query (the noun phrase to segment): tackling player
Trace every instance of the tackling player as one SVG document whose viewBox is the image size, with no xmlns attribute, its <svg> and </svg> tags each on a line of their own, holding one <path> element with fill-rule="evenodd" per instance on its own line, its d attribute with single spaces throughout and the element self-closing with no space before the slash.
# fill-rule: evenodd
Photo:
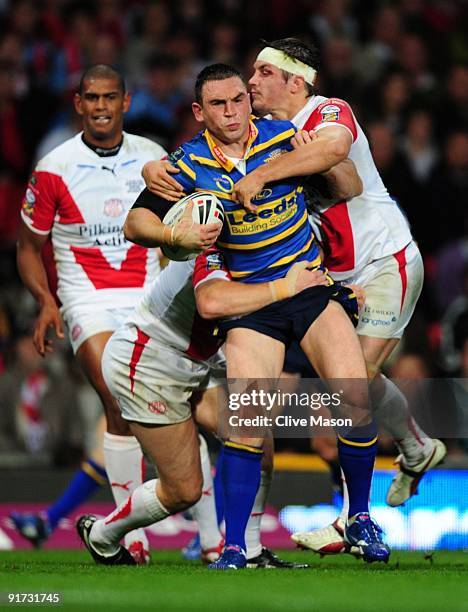
<svg viewBox="0 0 468 612">
<path fill-rule="evenodd" d="M 23 205 L 17 257 L 20 276 L 39 304 L 39 312 L 34 329 L 34 346 L 43 357 L 52 349 L 52 341 L 46 338 L 50 329 L 63 339 L 63 320 L 74 352 L 89 381 L 99 395 L 104 407 L 108 429 L 104 436 L 104 463 L 101 448 L 85 461 L 60 499 L 40 515 L 12 514 L 15 524 L 23 535 L 37 544 L 46 539 L 62 517 L 83 501 L 108 478 L 117 504 L 142 482 L 142 452 L 138 441 L 132 435 L 102 377 L 101 358 L 106 342 L 112 333 L 127 316 L 159 271 L 157 252 L 126 242 L 122 229 L 126 213 L 143 186 L 140 174 L 143 163 L 160 158 L 166 153 L 159 145 L 149 140 L 123 132 L 123 117 L 131 103 L 122 76 L 110 66 L 96 64 L 84 73 L 74 100 L 75 108 L 83 122 L 83 131 L 55 149 L 39 162 L 30 179 Z M 61 303 L 60 310 L 50 289 L 42 257 L 42 248 L 51 237 L 58 278 L 58 297 Z M 144 531 L 128 535 L 127 545 L 141 562 L 146 561 L 148 545 Z"/>
<path fill-rule="evenodd" d="M 368 499 L 377 439 L 375 425 L 369 412 L 365 363 L 352 326 L 341 304 L 350 311 L 356 306 L 348 291 L 338 285 L 311 288 L 291 300 L 283 278 L 293 263 L 307 260 L 320 267 L 319 251 L 308 221 L 302 187 L 296 179 L 277 182 L 258 196 L 259 208 L 255 213 L 246 213 L 233 198 L 234 184 L 243 176 L 280 156 L 285 159 L 291 149 L 290 140 L 295 131 L 290 121 L 249 121 L 250 106 L 244 82 L 237 71 L 226 65 L 213 65 L 204 69 L 197 78 L 193 108 L 196 119 L 205 123 L 207 129 L 168 157 L 181 171 L 179 178 L 186 194 L 197 190 L 214 191 L 224 204 L 225 222 L 218 241 L 232 277 L 246 283 L 271 281 L 281 299 L 277 307 L 267 307 L 246 316 L 223 320 L 219 326 L 226 337 L 228 378 L 243 379 L 250 378 L 276 380 L 282 369 L 285 348 L 293 338 L 298 340 L 318 373 L 332 385 L 331 377 L 345 379 L 344 403 L 359 412 L 360 420 L 350 437 L 341 432 L 339 439 L 340 462 L 348 480 L 350 492 L 350 504 L 346 535 L 350 544 L 359 543 L 367 560 L 388 560 L 389 551 L 380 538 L 380 530 L 368 515 Z M 226 546 L 221 559 L 212 566 L 220 569 L 245 566 L 245 528 L 259 484 L 262 439 L 241 438 L 224 444 L 223 477 L 225 496 Z M 168 203 L 147 191 L 142 193 L 126 220 L 124 233 L 131 240 L 150 247 L 179 241 L 184 234 L 170 232 L 160 220 L 168 209 Z"/>
<path fill-rule="evenodd" d="M 423 265 L 419 251 L 412 238 L 406 219 L 385 188 L 375 167 L 366 138 L 347 103 L 342 100 L 314 95 L 313 88 L 318 64 L 316 50 L 295 39 L 284 39 L 271 43 L 260 52 L 254 65 L 254 76 L 249 80 L 254 110 L 261 114 L 269 113 L 276 119 L 289 118 L 299 128 L 307 131 L 297 136 L 298 150 L 285 165 L 274 162 L 251 175 L 235 188 L 236 196 L 250 209 L 249 196 L 262 189 L 264 181 L 277 180 L 292 174 L 310 174 L 327 171 L 337 159 L 349 158 L 354 162 L 363 184 L 363 193 L 352 199 L 332 203 L 310 192 L 311 221 L 325 251 L 325 263 L 334 279 L 363 286 L 366 293 L 366 304 L 361 313 L 357 329 L 367 365 L 369 377 L 373 379 L 372 394 L 378 417 L 392 435 L 400 451 L 399 471 L 388 492 L 387 501 L 392 506 L 400 505 L 416 492 L 418 483 L 426 471 L 439 464 L 445 456 L 445 446 L 438 440 L 431 440 L 419 427 L 409 413 L 406 399 L 396 386 L 380 372 L 382 365 L 398 343 L 410 319 L 421 291 L 423 279 Z M 342 539 L 344 513 L 333 526 L 315 534 L 312 544 L 323 551 L 328 545 L 327 538 L 331 538 L 331 548 L 337 550 L 336 543 Z M 307 543 L 307 537 L 298 536 L 302 544 Z M 313 135 L 313 140 L 307 137 L 309 130 Z"/>
<path fill-rule="evenodd" d="M 78 533 L 97 563 L 110 565 L 135 563 L 119 540 L 130 530 L 157 522 L 192 505 L 200 498 L 205 471 L 212 467 L 201 462 L 195 420 L 213 432 L 217 431 L 217 406 L 222 393 L 221 385 L 225 379 L 225 358 L 218 349 L 221 341 L 213 334 L 219 312 L 232 316 L 241 315 L 272 303 L 279 298 L 269 283 L 250 285 L 232 282 L 220 253 L 212 250 L 192 261 L 169 263 L 130 318 L 112 335 L 105 348 L 102 364 L 105 381 L 120 405 L 123 417 L 157 468 L 158 479 L 147 482 L 136 489 L 129 498 L 107 517 L 99 520 L 90 515 L 82 517 L 77 524 Z M 306 262 L 300 262 L 291 268 L 286 278 L 292 295 L 312 286 L 329 284 L 326 276 L 319 271 L 306 271 Z M 205 561 L 207 549 L 215 549 L 221 538 L 217 526 L 200 536 Z M 186 222 L 184 218 L 176 227 L 182 236 L 181 245 L 190 248 L 190 236 L 185 232 Z M 263 557 L 270 557 L 270 567 L 295 567 L 278 559 L 269 551 L 263 551 Z M 261 547 L 259 530 L 254 535 Z M 201 319 L 197 309 L 202 315 L 211 321 Z M 211 498 L 213 517 L 216 512 Z"/>
</svg>

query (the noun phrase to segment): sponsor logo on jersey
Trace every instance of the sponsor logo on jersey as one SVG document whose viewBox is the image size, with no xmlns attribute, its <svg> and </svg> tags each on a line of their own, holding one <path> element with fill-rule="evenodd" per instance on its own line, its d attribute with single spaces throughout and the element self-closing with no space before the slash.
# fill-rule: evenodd
<svg viewBox="0 0 468 612">
<path fill-rule="evenodd" d="M 221 254 L 222 253 L 216 252 L 218 253 L 213 253 L 206 256 L 206 269 L 210 271 L 222 269 L 223 265 L 223 258 Z"/>
<path fill-rule="evenodd" d="M 264 163 L 268 163 L 273 160 L 278 158 L 288 151 L 285 150 L 280 148 L 272 151 L 269 154 L 263 161 Z"/>
<path fill-rule="evenodd" d="M 163 402 L 159 401 L 153 401 L 148 403 L 148 408 L 152 413 L 157 414 L 161 414 L 161 415 L 165 414 L 165 413 L 167 409 L 166 405 Z"/>
<path fill-rule="evenodd" d="M 185 152 L 182 147 L 179 147 L 168 156 L 168 161 L 172 164 L 174 164 L 185 157 Z"/>
<path fill-rule="evenodd" d="M 272 207 L 266 206 L 256 213 L 248 212 L 244 209 L 227 212 L 225 214 L 232 235 L 249 234 L 259 233 L 270 229 L 283 223 L 295 215 L 297 210 L 296 194 L 287 198 L 283 198 L 279 203 Z"/>
<path fill-rule="evenodd" d="M 114 218 L 121 216 L 124 212 L 124 206 L 122 200 L 115 198 L 105 200 L 104 204 L 104 208 L 103 212 L 106 216 Z"/>
<path fill-rule="evenodd" d="M 27 216 L 31 218 L 33 213 L 36 202 L 36 197 L 32 189 L 28 185 L 22 205 L 23 213 Z"/>
<path fill-rule="evenodd" d="M 264 189 L 255 196 L 254 195 L 253 200 L 260 200 L 265 199 L 271 196 L 272 194 L 272 190 L 267 188 L 265 189 Z"/>
<path fill-rule="evenodd" d="M 143 190 L 144 186 L 144 183 L 142 179 L 131 179 L 126 181 L 127 192 L 130 193 L 139 193 Z"/>
<path fill-rule="evenodd" d="M 340 107 L 330 104 L 322 108 L 320 112 L 322 117 L 321 120 L 322 122 L 337 121 L 339 118 L 341 111 Z"/>
<path fill-rule="evenodd" d="M 234 185 L 234 181 L 227 175 L 222 175 L 220 178 L 214 179 L 215 184 L 218 189 L 223 192 L 227 193 L 231 193 L 233 190 Z"/>
</svg>

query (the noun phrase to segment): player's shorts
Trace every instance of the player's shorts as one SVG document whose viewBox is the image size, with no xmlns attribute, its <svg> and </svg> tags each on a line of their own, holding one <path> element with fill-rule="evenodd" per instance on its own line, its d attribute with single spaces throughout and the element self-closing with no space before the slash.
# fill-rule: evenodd
<svg viewBox="0 0 468 612">
<path fill-rule="evenodd" d="M 134 307 L 99 309 L 92 309 L 81 306 L 76 307 L 62 307 L 61 312 L 62 318 L 68 331 L 69 339 L 75 355 L 81 345 L 89 338 L 97 334 L 104 332 L 113 332 L 117 329 L 129 318 L 130 314 L 134 311 Z"/>
<path fill-rule="evenodd" d="M 105 348 L 102 360 L 102 370 L 106 384 L 119 404 L 123 418 L 130 421 L 159 425 L 174 424 L 185 421 L 191 417 L 191 406 L 189 402 L 192 392 L 222 385 L 226 378 L 225 357 L 219 352 L 206 361 L 195 361 L 179 351 L 166 346 L 148 336 L 133 324 L 129 322 L 117 330 L 109 340 Z"/>
<path fill-rule="evenodd" d="M 411 318 L 422 289 L 424 274 L 423 261 L 416 243 L 412 242 L 398 253 L 376 260 L 366 266 L 354 277 L 341 281 L 344 284 L 355 284 L 360 285 L 364 288 L 366 295 L 366 300 L 364 308 L 360 310 L 357 334 L 385 339 L 396 338 L 401 338 Z"/>
<path fill-rule="evenodd" d="M 329 286 L 317 286 L 306 289 L 292 297 L 271 304 L 248 315 L 228 319 L 220 322 L 219 329 L 222 336 L 226 335 L 229 330 L 236 328 L 248 328 L 278 340 L 288 347 L 293 340 L 302 340 L 311 325 L 326 307 L 330 300 L 337 301 L 342 304 L 346 312 L 355 325 L 358 319 L 358 310 L 357 301 L 351 290 L 337 284 Z"/>
</svg>

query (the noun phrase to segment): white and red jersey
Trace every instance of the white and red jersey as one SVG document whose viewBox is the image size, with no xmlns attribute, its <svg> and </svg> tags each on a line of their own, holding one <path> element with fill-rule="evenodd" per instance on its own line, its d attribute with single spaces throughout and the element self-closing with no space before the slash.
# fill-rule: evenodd
<svg viewBox="0 0 468 612">
<path fill-rule="evenodd" d="M 134 325 L 152 339 L 183 353 L 195 360 L 205 360 L 215 354 L 221 343 L 215 335 L 216 321 L 203 319 L 197 312 L 194 291 L 196 287 L 207 280 L 218 279 L 230 282 L 230 276 L 221 254 L 214 249 L 210 249 L 195 260 L 180 262 L 171 261 L 163 270 L 127 322 L 129 325 Z"/>
<path fill-rule="evenodd" d="M 363 190 L 362 194 L 349 200 L 331 204 L 319 197 L 312 202 L 311 224 L 324 249 L 325 263 L 333 277 L 339 281 L 355 275 L 370 262 L 401 251 L 412 239 L 408 222 L 396 203 L 390 196 L 377 170 L 371 154 L 368 141 L 362 129 L 356 120 L 349 105 L 341 99 L 313 96 L 292 120 L 296 128 L 317 131 L 331 125 L 341 125 L 351 133 L 352 143 L 348 157 L 352 160 L 363 183 Z"/>
<path fill-rule="evenodd" d="M 51 236 L 58 279 L 58 296 L 64 307 L 85 306 L 93 308 L 123 308 L 135 305 L 159 272 L 159 263 L 156 252 L 127 242 L 123 234 L 123 225 L 127 214 L 144 185 L 141 173 L 143 165 L 148 161 L 162 158 L 165 154 L 164 148 L 146 138 L 124 133 L 122 145 L 116 155 L 101 157 L 84 143 L 80 133 L 56 148 L 38 163 L 31 177 L 25 196 L 21 213 L 24 221 L 33 232 Z"/>
</svg>

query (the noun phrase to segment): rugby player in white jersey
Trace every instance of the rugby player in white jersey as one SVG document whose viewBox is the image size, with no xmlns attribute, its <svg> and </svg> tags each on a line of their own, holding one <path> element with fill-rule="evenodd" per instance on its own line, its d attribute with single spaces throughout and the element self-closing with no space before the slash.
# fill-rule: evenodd
<svg viewBox="0 0 468 612">
<path fill-rule="evenodd" d="M 12 518 L 22 534 L 36 544 L 46 539 L 61 518 L 93 491 L 92 482 L 109 480 L 117 505 L 142 481 L 143 456 L 139 443 L 131 433 L 102 377 L 101 358 L 106 343 L 111 334 L 128 315 L 159 272 L 158 252 L 126 242 L 122 229 L 125 216 L 143 186 L 140 174 L 143 164 L 151 159 L 159 159 L 166 153 L 159 145 L 147 139 L 123 132 L 123 118 L 131 103 L 122 76 L 110 66 L 96 64 L 84 73 L 74 100 L 75 108 L 83 122 L 83 131 L 58 147 L 39 161 L 30 179 L 23 206 L 18 246 L 18 268 L 23 281 L 38 302 L 39 312 L 34 329 L 34 346 L 43 357 L 53 348 L 47 333 L 52 330 L 58 338 L 64 338 L 63 321 L 74 352 L 86 376 L 104 404 L 107 428 L 102 449 L 102 431 L 99 447 L 85 462 L 62 497 L 42 515 L 25 516 L 15 513 Z M 49 286 L 41 253 L 50 236 L 58 279 L 59 307 Z M 145 533 L 141 530 L 128 535 L 127 544 L 140 562 L 146 562 L 148 545 Z"/>
<path fill-rule="evenodd" d="M 447 452 L 442 441 L 429 439 L 409 414 L 406 399 L 396 386 L 379 371 L 401 338 L 414 310 L 423 282 L 423 263 L 405 217 L 384 186 L 373 161 L 368 142 L 349 105 L 343 100 L 315 95 L 313 89 L 316 74 L 317 52 L 297 39 L 283 39 L 272 43 L 260 52 L 254 65 L 254 73 L 249 82 L 254 110 L 262 115 L 268 113 L 275 119 L 289 119 L 305 133 L 296 137 L 296 155 L 289 158 L 287 167 L 274 162 L 245 178 L 236 190 L 239 199 L 249 209 L 251 196 L 263 187 L 263 182 L 279 179 L 292 174 L 310 175 L 327 171 L 344 158 L 352 159 L 363 184 L 363 192 L 349 201 L 330 202 L 311 192 L 311 222 L 323 245 L 326 264 L 332 277 L 346 284 L 358 284 L 365 289 L 366 301 L 357 329 L 368 368 L 368 375 L 374 381 L 372 388 L 375 409 L 380 420 L 392 435 L 399 450 L 399 471 L 388 492 L 387 501 L 391 506 L 401 505 L 414 494 L 424 473 L 441 462 Z M 343 515 L 332 526 L 311 534 L 296 534 L 295 541 L 321 552 L 340 550 L 337 542 L 342 542 Z"/>
<path fill-rule="evenodd" d="M 285 166 L 284 160 L 273 161 L 247 176 L 237 187 L 237 196 L 250 209 L 250 198 L 260 191 L 265 181 L 290 175 L 325 173 L 347 158 L 353 161 L 363 184 L 362 194 L 349 200 L 325 199 L 310 183 L 309 194 L 312 225 L 323 246 L 327 266 L 332 277 L 341 282 L 363 286 L 366 293 L 366 304 L 361 313 L 357 329 L 368 368 L 369 377 L 374 379 L 372 391 L 376 416 L 392 435 L 400 451 L 399 470 L 388 492 L 387 501 L 392 506 L 400 505 L 415 493 L 422 475 L 442 461 L 446 452 L 442 442 L 428 438 L 409 414 L 406 400 L 394 383 L 381 374 L 380 369 L 401 338 L 413 312 L 422 287 L 423 277 L 422 259 L 414 242 L 406 219 L 383 185 L 372 158 L 367 140 L 347 103 L 342 100 L 315 95 L 313 87 L 318 59 L 316 50 L 295 39 L 284 39 L 273 42 L 261 51 L 254 65 L 254 73 L 249 82 L 253 108 L 260 115 L 269 115 L 274 119 L 290 119 L 299 130 L 311 131 L 312 137 L 296 135 L 296 146 L 305 145 Z M 296 541 L 319 552 L 338 552 L 344 549 L 342 531 L 347 509 L 345 504 L 342 514 L 331 526 L 312 534 L 298 534 Z M 178 171 L 164 162 L 146 164 L 143 174 L 148 187 L 160 196 L 176 199 L 180 197 L 181 187 L 172 175 Z"/>
<path fill-rule="evenodd" d="M 272 303 L 279 297 L 271 283 L 248 285 L 232 282 L 219 252 L 212 249 L 193 261 L 169 263 L 128 320 L 112 335 L 104 351 L 102 365 L 105 381 L 119 404 L 123 417 L 157 468 L 159 478 L 148 481 L 136 489 L 129 498 L 107 517 L 97 520 L 92 514 L 81 517 L 77 524 L 78 533 L 97 563 L 110 565 L 135 563 L 119 540 L 130 530 L 157 522 L 196 503 L 202 494 L 202 484 L 211 468 L 210 463 L 200 459 L 196 422 L 216 433 L 218 406 L 226 374 L 224 356 L 219 350 L 220 340 L 214 333 L 217 318 L 222 314 L 233 316 L 247 313 Z M 312 286 L 329 283 L 321 271 L 308 271 L 303 262 L 291 269 L 286 278 L 292 295 Z M 200 533 L 202 550 L 215 550 L 221 537 L 216 524 Z M 251 546 L 261 548 L 259 528 L 252 533 Z M 262 553 L 275 563 L 282 562 L 268 550 Z M 183 245 L 190 249 L 190 237 L 183 229 L 184 239 Z M 283 561 L 283 567 L 295 567 Z M 214 560 L 205 554 L 203 560 Z M 211 512 L 215 516 L 213 498 Z"/>
</svg>

